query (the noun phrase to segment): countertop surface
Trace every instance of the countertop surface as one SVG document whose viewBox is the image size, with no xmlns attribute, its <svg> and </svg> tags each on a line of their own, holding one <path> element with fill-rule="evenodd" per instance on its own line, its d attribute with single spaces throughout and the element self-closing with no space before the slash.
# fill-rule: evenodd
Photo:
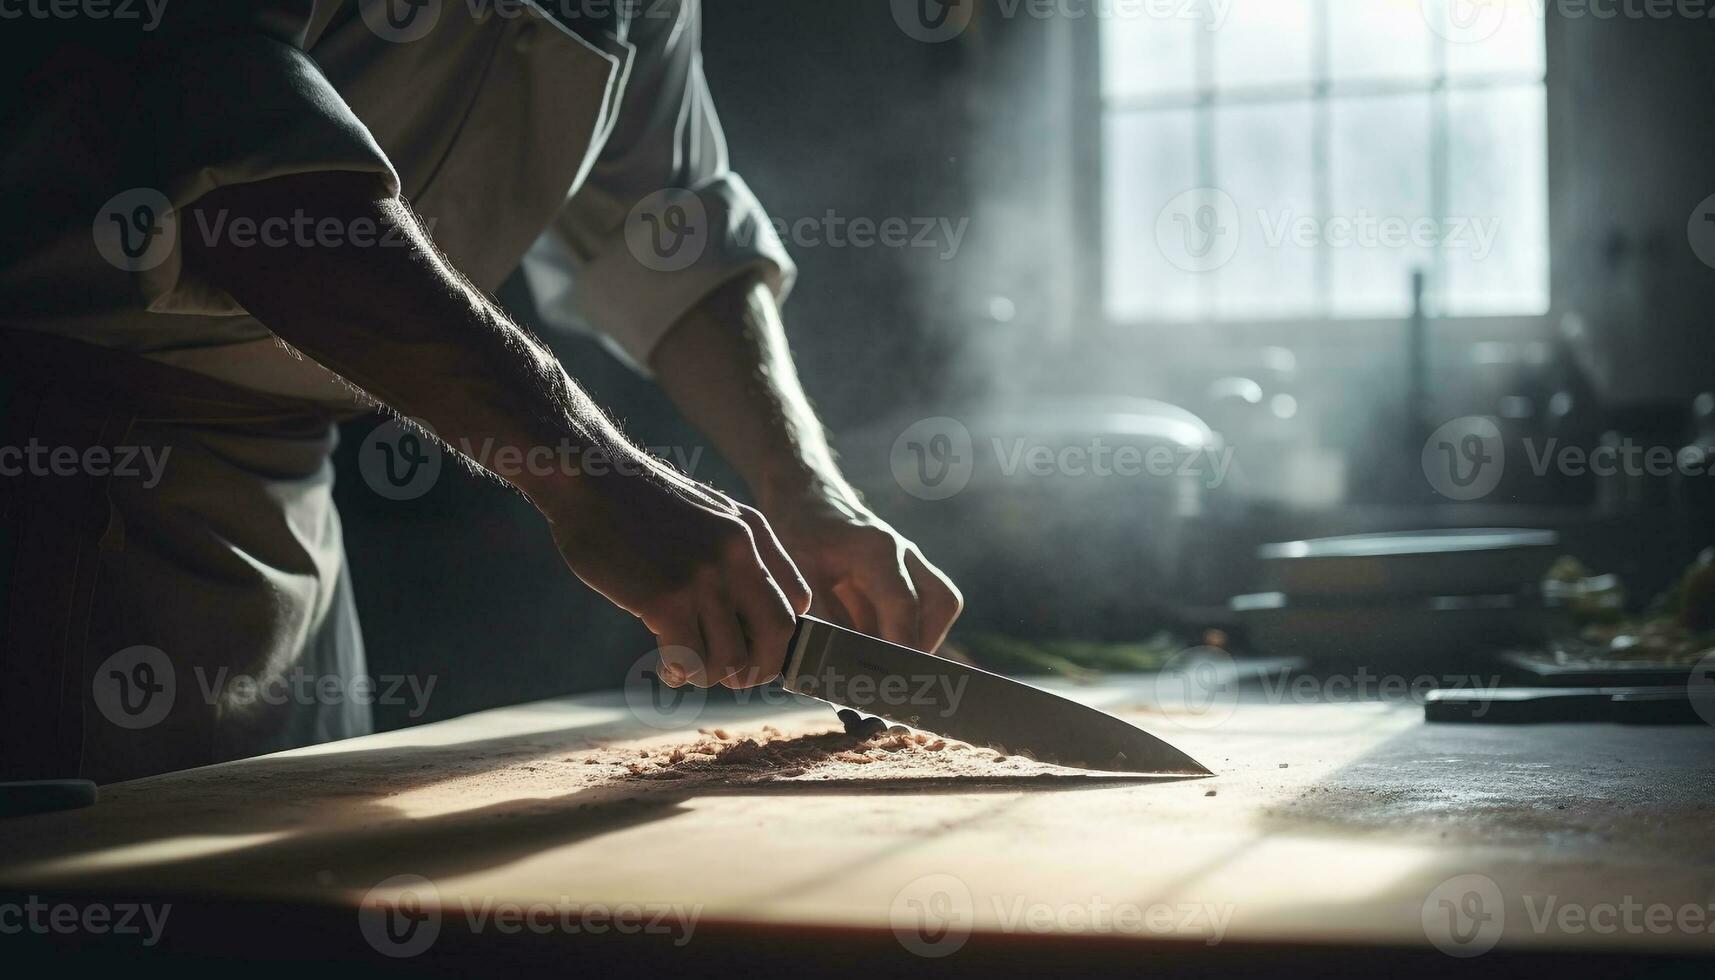
<svg viewBox="0 0 1715 980">
<path fill-rule="evenodd" d="M 1213 712 L 1161 708 L 1140 678 L 1067 691 L 1169 739 L 1216 771 L 1207 779 L 1091 775 L 907 736 L 857 746 L 824 706 L 772 698 L 684 707 L 671 718 L 635 709 L 618 693 L 545 701 L 350 741 L 105 787 L 94 809 L 6 821 L 0 851 L 0 890 L 21 894 L 174 896 L 194 905 L 338 908 L 356 937 L 360 910 L 428 909 L 446 929 L 503 938 L 513 909 L 529 931 L 529 910 L 595 909 L 609 915 L 641 910 L 683 946 L 725 928 L 852 929 L 889 937 L 911 953 L 940 959 L 975 937 L 1002 934 L 1018 942 L 1074 935 L 1206 947 L 1253 943 L 1403 947 L 1464 957 L 1492 949 L 1710 954 L 1715 940 L 1715 727 L 1428 725 L 1414 702 L 1248 699 Z"/>
</svg>

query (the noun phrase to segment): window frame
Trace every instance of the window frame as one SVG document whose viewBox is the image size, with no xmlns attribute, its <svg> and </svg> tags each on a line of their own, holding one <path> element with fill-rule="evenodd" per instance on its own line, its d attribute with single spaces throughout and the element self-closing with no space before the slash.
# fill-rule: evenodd
<svg viewBox="0 0 1715 980">
<path fill-rule="evenodd" d="M 1065 37 L 1073 111 L 1074 220 L 1077 228 L 1077 323 L 1092 327 L 1115 341 L 1194 328 L 1208 341 L 1251 347 L 1282 343 L 1341 345 L 1375 340 L 1378 331 L 1408 323 L 1411 316 L 1351 317 L 1334 314 L 1265 318 L 1222 316 L 1212 312 L 1193 317 L 1145 316 L 1125 317 L 1109 315 L 1106 291 L 1106 236 L 1108 215 L 1104 201 L 1107 125 L 1112 102 L 1103 90 L 1102 17 L 1074 18 Z M 1366 79 L 1220 88 L 1201 78 L 1196 86 L 1171 95 L 1136 97 L 1126 109 L 1195 109 L 1200 148 L 1198 154 L 1199 179 L 1205 187 L 1211 183 L 1209 144 L 1215 106 L 1311 100 L 1320 130 L 1313 138 L 1316 153 L 1323 153 L 1328 100 L 1338 97 L 1428 93 L 1431 97 L 1431 213 L 1444 213 L 1447 194 L 1446 153 L 1447 93 L 1540 85 L 1545 100 L 1545 223 L 1547 308 L 1543 312 L 1493 315 L 1441 315 L 1430 300 L 1427 316 L 1451 337 L 1527 339 L 1546 337 L 1556 312 L 1553 285 L 1553 64 L 1545 64 L 1543 73 L 1500 72 L 1447 79 L 1444 41 L 1436 45 L 1434 80 Z M 1326 214 L 1327 159 L 1315 161 L 1319 212 Z M 1315 40 L 1314 73 L 1326 75 L 1326 33 Z M 1445 254 L 1438 248 L 1428 271 L 1431 283 L 1442 281 Z M 1316 30 L 1325 32 L 1327 4 L 1316 2 Z M 1317 276 L 1329 275 L 1326 250 L 1317 250 Z M 1332 283 L 1321 282 L 1317 291 L 1325 296 Z"/>
</svg>

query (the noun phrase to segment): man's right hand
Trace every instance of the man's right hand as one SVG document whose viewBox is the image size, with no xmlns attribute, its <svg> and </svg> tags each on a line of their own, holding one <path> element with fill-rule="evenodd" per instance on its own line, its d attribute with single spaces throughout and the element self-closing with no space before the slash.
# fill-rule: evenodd
<svg viewBox="0 0 1715 980">
<path fill-rule="evenodd" d="M 639 453 L 598 477 L 582 475 L 562 507 L 548 503 L 555 540 L 566 562 L 582 581 L 643 621 L 659 640 L 662 654 L 661 678 L 669 685 L 753 687 L 778 677 L 799 615 L 809 611 L 811 591 L 761 513 L 681 475 L 661 463 Z"/>
</svg>

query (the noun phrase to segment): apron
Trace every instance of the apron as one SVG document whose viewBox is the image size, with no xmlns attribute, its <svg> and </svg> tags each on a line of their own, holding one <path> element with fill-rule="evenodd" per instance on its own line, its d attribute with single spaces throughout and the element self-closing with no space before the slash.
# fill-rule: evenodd
<svg viewBox="0 0 1715 980">
<path fill-rule="evenodd" d="M 273 397 L 131 355 L 44 334 L 8 331 L 0 335 L 0 446 L 12 449 L 0 461 L 0 779 L 82 777 L 106 783 L 370 732 L 370 706 L 350 682 L 364 673 L 363 647 L 332 494 L 336 418 L 322 406 Z"/>
<path fill-rule="evenodd" d="M 9 156 L 9 188 L 66 221 L 29 224 L 47 238 L 26 240 L 5 315 L 12 330 L 0 330 L 0 472 L 10 465 L 5 452 L 35 446 L 79 461 L 129 454 L 130 472 L 88 464 L 0 478 L 0 779 L 72 777 L 114 781 L 367 733 L 369 708 L 353 685 L 364 669 L 362 645 L 331 490 L 335 421 L 357 407 L 331 373 L 284 350 L 261 324 L 208 288 L 145 285 L 138 305 L 132 280 L 177 279 L 178 262 L 120 280 L 91 251 L 87 218 L 116 187 L 163 185 L 176 200 L 192 200 L 214 185 L 349 165 L 350 146 L 323 159 L 325 128 L 296 132 L 277 92 L 250 114 L 231 97 L 257 50 L 205 45 L 196 59 L 173 61 L 163 105 L 132 113 L 143 136 L 136 145 L 83 95 L 124 103 L 127 92 L 74 75 L 38 77 L 28 144 L 42 151 Z M 184 14 L 184 45 L 197 40 L 200 21 L 231 9 L 252 40 L 262 7 L 278 6 L 286 26 L 384 153 L 367 164 L 390 170 L 444 252 L 480 289 L 497 288 L 583 182 L 613 127 L 632 52 L 605 21 L 559 23 L 535 2 L 468 10 L 449 2 L 426 35 L 408 43 L 382 41 L 362 18 L 390 0 L 281 1 L 251 9 L 208 1 Z M 282 157 L 245 153 L 236 135 L 273 125 L 288 130 Z M 158 44 L 128 55 L 145 68 L 173 49 L 169 22 Z M 96 274 L 83 280 L 60 274 L 80 261 Z M 125 176 L 141 162 L 153 167 L 147 180 Z M 74 121 L 69 149 L 52 141 Z M 147 140 L 161 127 L 185 139 Z"/>
</svg>

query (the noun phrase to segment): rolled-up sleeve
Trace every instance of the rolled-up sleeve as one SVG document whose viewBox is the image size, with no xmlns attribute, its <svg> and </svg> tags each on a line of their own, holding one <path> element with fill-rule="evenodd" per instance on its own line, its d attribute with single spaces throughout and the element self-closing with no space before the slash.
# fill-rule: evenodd
<svg viewBox="0 0 1715 980">
<path fill-rule="evenodd" d="M 700 3 L 687 0 L 676 4 L 648 4 L 631 24 L 626 39 L 636 49 L 610 136 L 588 176 L 526 258 L 523 267 L 537 308 L 548 325 L 603 334 L 638 370 L 646 371 L 650 354 L 671 328 L 710 293 L 741 274 L 756 274 L 784 301 L 797 272 L 767 213 L 743 180 L 730 169 L 726 142 L 702 68 Z"/>
<path fill-rule="evenodd" d="M 384 151 L 301 45 L 312 5 L 301 0 L 253 0 L 231 5 L 210 16 L 197 15 L 214 8 L 195 4 L 176 22 L 170 19 L 150 68 L 143 75 L 148 104 L 159 108 L 150 125 L 154 183 L 179 213 L 215 188 L 310 172 L 352 172 L 373 174 L 381 192 L 398 193 L 399 179 Z M 214 314 L 242 313 L 238 304 L 185 267 L 179 250 L 160 267 L 137 274 L 151 312 Z M 181 222 L 180 235 L 207 233 Z"/>
</svg>

